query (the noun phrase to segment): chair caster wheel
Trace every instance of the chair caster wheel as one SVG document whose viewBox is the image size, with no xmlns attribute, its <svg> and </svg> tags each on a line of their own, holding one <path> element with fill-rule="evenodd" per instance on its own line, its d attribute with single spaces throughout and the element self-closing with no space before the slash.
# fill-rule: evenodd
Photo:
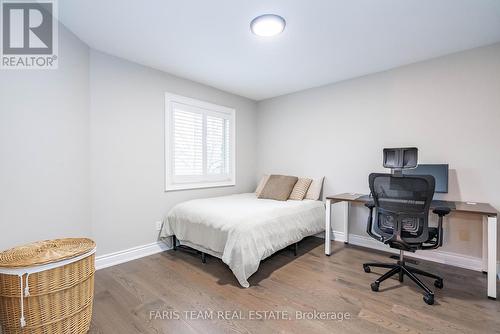
<svg viewBox="0 0 500 334">
<path fill-rule="evenodd" d="M 368 266 L 363 266 L 364 272 L 366 273 L 370 273 L 371 271 L 370 267 Z"/>
<path fill-rule="evenodd" d="M 434 303 L 434 295 L 430 294 L 425 294 L 427 295 L 424 295 L 423 299 L 425 303 L 429 305 L 433 305 Z"/>
<path fill-rule="evenodd" d="M 435 287 L 441 289 L 443 288 L 443 281 L 441 278 L 439 281 L 439 279 L 435 281 L 434 284 Z"/>
<path fill-rule="evenodd" d="M 379 291 L 379 284 L 375 282 L 371 284 L 371 290 L 375 292 Z"/>
</svg>

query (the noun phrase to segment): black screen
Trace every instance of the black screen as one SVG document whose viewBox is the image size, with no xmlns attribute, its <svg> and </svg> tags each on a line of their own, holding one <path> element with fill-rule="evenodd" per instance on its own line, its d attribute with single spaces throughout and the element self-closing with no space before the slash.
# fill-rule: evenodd
<svg viewBox="0 0 500 334">
<path fill-rule="evenodd" d="M 419 164 L 416 168 L 403 170 L 403 174 L 412 175 L 430 175 L 434 176 L 435 180 L 435 192 L 440 193 L 448 193 L 448 164 Z"/>
</svg>

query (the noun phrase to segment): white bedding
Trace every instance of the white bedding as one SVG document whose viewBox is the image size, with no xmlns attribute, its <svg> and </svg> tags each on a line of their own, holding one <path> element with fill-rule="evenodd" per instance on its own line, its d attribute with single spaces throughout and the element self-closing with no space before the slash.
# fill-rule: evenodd
<svg viewBox="0 0 500 334">
<path fill-rule="evenodd" d="M 258 199 L 254 193 L 244 193 L 235 195 L 213 198 L 192 200 L 176 205 L 168 214 L 162 232 L 163 238 L 175 234 L 180 242 L 221 258 L 223 262 L 227 264 L 243 287 L 249 287 L 248 278 L 257 271 L 260 261 L 281 249 L 298 241 L 307 236 L 316 234 L 324 230 L 325 207 L 323 202 L 310 200 L 296 201 L 279 201 L 263 199 Z"/>
</svg>

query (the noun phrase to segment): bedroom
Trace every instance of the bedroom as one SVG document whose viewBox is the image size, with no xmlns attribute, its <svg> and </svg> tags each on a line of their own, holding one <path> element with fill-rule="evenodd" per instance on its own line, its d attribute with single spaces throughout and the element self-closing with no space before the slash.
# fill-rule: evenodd
<svg viewBox="0 0 500 334">
<path fill-rule="evenodd" d="M 90 325 L 90 333 L 297 332 L 313 333 L 390 331 L 495 332 L 499 327 L 498 277 L 498 231 L 493 220 L 499 207 L 500 155 L 500 11 L 498 1 L 365 1 L 144 1 L 143 6 L 130 1 L 46 1 L 52 5 L 52 59 L 45 52 L 37 58 L 47 61 L 28 68 L 16 52 L 8 54 L 7 37 L 2 37 L 2 67 L 0 71 L 1 251 L 38 241 L 66 238 L 89 238 L 97 245 Z M 443 289 L 435 288 L 433 279 L 421 278 L 435 295 L 433 306 L 422 300 L 426 292 L 407 277 L 400 283 L 396 276 L 382 282 L 377 293 L 370 285 L 390 269 L 374 268 L 366 274 L 362 265 L 369 262 L 396 263 L 399 252 L 366 233 L 369 211 L 361 197 L 333 204 L 341 194 L 370 194 L 369 174 L 392 172 L 384 167 L 383 148 L 418 148 L 418 165 L 446 165 L 446 192 L 435 192 L 434 200 L 462 202 L 443 218 L 440 248 L 405 252 L 409 265 L 443 277 Z M 0 313 L 2 326 L 19 327 L 19 298 L 0 293 L 0 300 L 10 300 L 16 313 Z M 253 19 L 272 13 L 267 22 L 277 35 L 264 37 Z M 267 199 L 254 194 L 265 175 L 274 175 L 278 186 L 269 183 Z M 45 17 L 42 10 L 26 28 L 44 44 L 47 35 L 35 27 Z M 188 153 L 172 146 L 185 130 L 191 133 Z M 312 180 L 301 201 L 289 199 L 294 187 Z M 428 207 L 429 226 L 439 228 L 439 217 Z M 190 163 L 175 166 L 176 152 L 184 152 Z M 10 267 L 0 261 L 0 286 L 8 286 L 2 279 Z M 329 220 L 331 230 L 329 247 L 325 242 L 325 225 Z M 233 240 L 232 256 L 223 257 L 229 240 Z M 2 32 L 17 29 L 2 18 Z M 24 327 L 34 326 L 28 307 Z M 186 247 L 173 250 L 173 235 Z M 482 203 L 488 203 L 493 213 L 477 210 Z M 4 16 L 13 2 L 1 1 Z M 190 128 L 174 128 L 174 117 Z M 33 313 L 54 316 L 47 307 Z M 37 294 L 20 298 L 28 304 Z M 308 207 L 310 214 L 299 214 L 298 209 Z M 209 164 L 214 174 L 205 178 Z M 29 7 L 34 1 L 20 1 Z M 15 13 L 30 7 L 14 8 Z"/>
</svg>

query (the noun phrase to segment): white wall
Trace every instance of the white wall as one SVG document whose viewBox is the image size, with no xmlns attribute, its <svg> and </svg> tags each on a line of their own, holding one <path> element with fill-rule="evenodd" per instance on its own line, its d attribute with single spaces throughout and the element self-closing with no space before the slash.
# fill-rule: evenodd
<svg viewBox="0 0 500 334">
<path fill-rule="evenodd" d="M 89 122 L 88 116 L 89 88 L 89 48 L 60 24 L 59 31 L 59 70 L 0 70 L 0 250 L 36 240 L 69 236 L 90 236 L 89 177 L 89 142 L 88 138 Z"/>
<path fill-rule="evenodd" d="M 61 237 L 90 236 L 98 243 L 98 254 L 104 254 L 157 241 L 156 221 L 161 220 L 173 205 L 188 199 L 215 196 L 238 192 L 251 191 L 254 186 L 256 165 L 256 105 L 254 101 L 91 50 L 61 24 L 59 30 L 60 61 L 58 70 L 34 71 L 0 71 L 0 250 L 33 241 Z M 164 192 L 164 96 L 166 91 L 236 108 L 236 176 L 236 187 Z"/>
<path fill-rule="evenodd" d="M 255 185 L 256 157 L 256 102 L 240 97 L 111 56 L 91 50 L 90 67 L 91 106 L 90 110 L 92 234 L 98 245 L 98 254 L 103 254 L 153 242 L 156 240 L 158 233 L 155 229 L 155 221 L 162 220 L 172 206 L 187 199 L 217 196 L 231 193 L 251 191 Z M 236 112 L 236 186 L 232 187 L 164 192 L 164 97 L 165 91 L 235 108 Z"/>
<path fill-rule="evenodd" d="M 324 194 L 335 194 L 345 192 L 368 192 L 368 173 L 382 170 L 382 147 L 418 146 L 420 163 L 449 163 L 451 171 L 449 192 L 444 198 L 455 200 L 488 202 L 500 209 L 500 43 L 492 46 L 473 50 L 356 79 L 258 102 L 258 174 L 269 172 L 317 176 L 326 175 Z M 481 221 L 476 216 L 455 214 L 447 220 L 444 250 L 477 257 L 481 256 Z M 366 208 L 354 208 L 351 223 L 351 233 L 364 234 L 366 223 Z M 334 229 L 342 232 L 342 227 L 334 222 Z"/>
<path fill-rule="evenodd" d="M 462 53 L 340 83 L 263 101 L 259 103 L 92 50 L 61 26 L 59 69 L 54 71 L 0 71 L 0 249 L 35 240 L 68 236 L 91 236 L 97 241 L 100 255 L 156 241 L 155 221 L 162 219 L 172 206 L 185 200 L 254 190 L 257 173 L 274 172 L 327 177 L 324 193 L 367 192 L 367 174 L 372 171 L 381 171 L 381 148 L 389 146 L 418 145 L 421 163 L 446 162 L 451 166 L 450 193 L 444 198 L 490 202 L 500 209 L 500 193 L 495 189 L 500 182 L 499 131 L 500 113 L 500 44 Z M 163 115 L 165 91 L 237 108 L 237 185 L 233 187 L 172 192 L 164 193 Z M 480 257 L 481 230 L 478 218 L 470 215 L 455 215 L 447 225 L 445 250 Z M 363 234 L 366 212 L 363 207 L 353 211 L 352 232 Z"/>
</svg>

